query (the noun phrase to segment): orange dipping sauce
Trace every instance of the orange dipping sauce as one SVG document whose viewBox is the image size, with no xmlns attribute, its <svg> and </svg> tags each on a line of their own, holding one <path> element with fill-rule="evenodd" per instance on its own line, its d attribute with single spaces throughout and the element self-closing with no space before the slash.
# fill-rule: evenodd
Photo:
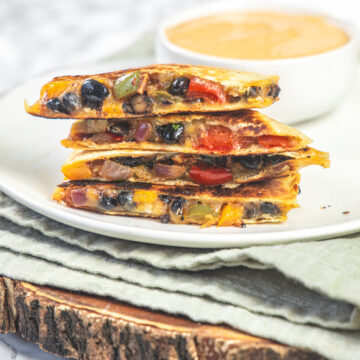
<svg viewBox="0 0 360 360">
<path fill-rule="evenodd" d="M 348 35 L 340 28 L 331 24 L 324 17 L 312 15 L 271 12 L 253 12 L 233 11 L 191 20 L 167 29 L 166 34 L 170 42 L 180 47 L 203 54 L 227 58 L 261 60 L 266 59 L 281 59 L 299 57 L 322 53 L 340 47 L 349 41 Z"/>
</svg>

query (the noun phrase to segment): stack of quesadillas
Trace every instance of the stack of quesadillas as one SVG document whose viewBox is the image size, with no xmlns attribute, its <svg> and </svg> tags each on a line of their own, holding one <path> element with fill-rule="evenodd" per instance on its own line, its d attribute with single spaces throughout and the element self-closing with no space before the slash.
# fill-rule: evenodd
<svg viewBox="0 0 360 360">
<path fill-rule="evenodd" d="M 278 76 L 269 76 L 207 67 L 180 65 L 155 65 L 146 67 L 90 76 L 66 76 L 56 78 L 42 87 L 40 99 L 33 106 L 25 106 L 30 114 L 51 118 L 79 118 L 72 126 L 68 138 L 62 141 L 63 146 L 75 149 L 62 168 L 67 181 L 56 188 L 52 198 L 67 206 L 110 214 L 159 218 L 163 223 L 238 226 L 248 223 L 277 222 L 285 221 L 288 210 L 298 206 L 296 200 L 299 189 L 299 168 L 314 164 L 329 167 L 328 154 L 308 147 L 311 140 L 299 131 L 269 118 L 249 108 L 267 107 L 279 99 Z"/>
</svg>

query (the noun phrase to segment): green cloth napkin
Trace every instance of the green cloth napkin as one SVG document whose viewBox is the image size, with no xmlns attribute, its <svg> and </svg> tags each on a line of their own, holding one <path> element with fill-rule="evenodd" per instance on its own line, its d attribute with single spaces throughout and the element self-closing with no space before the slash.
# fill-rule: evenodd
<svg viewBox="0 0 360 360">
<path fill-rule="evenodd" d="M 0 274 L 31 282 L 106 296 L 153 309 L 187 316 L 193 320 L 211 323 L 224 323 L 252 334 L 273 339 L 286 344 L 312 349 L 330 359 L 341 360 L 360 360 L 360 268 L 358 260 L 360 256 L 360 234 L 330 240 L 269 246 L 256 246 L 239 249 L 195 249 L 168 247 L 131 242 L 93 234 L 58 223 L 25 208 L 0 192 Z"/>
</svg>

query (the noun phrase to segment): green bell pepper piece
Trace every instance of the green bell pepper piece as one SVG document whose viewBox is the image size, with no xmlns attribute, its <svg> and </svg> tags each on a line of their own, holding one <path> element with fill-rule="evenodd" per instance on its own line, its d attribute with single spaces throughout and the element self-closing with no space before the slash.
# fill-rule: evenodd
<svg viewBox="0 0 360 360">
<path fill-rule="evenodd" d="M 210 206 L 201 204 L 192 207 L 188 210 L 186 215 L 189 217 L 196 219 L 201 219 L 205 217 L 207 215 L 215 215 L 213 210 Z"/>
<path fill-rule="evenodd" d="M 128 74 L 126 74 L 122 76 L 115 80 L 114 87 L 114 94 L 115 98 L 119 100 L 130 96 L 135 94 L 140 85 L 140 73 L 139 71 L 135 71 Z"/>
</svg>

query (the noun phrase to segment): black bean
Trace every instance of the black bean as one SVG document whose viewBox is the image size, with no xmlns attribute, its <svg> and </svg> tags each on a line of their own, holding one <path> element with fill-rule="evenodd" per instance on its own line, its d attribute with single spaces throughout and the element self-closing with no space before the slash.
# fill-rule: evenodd
<svg viewBox="0 0 360 360">
<path fill-rule="evenodd" d="M 149 169 L 153 169 L 154 165 L 154 160 L 152 159 L 148 159 L 150 160 L 146 160 L 144 163 L 145 166 Z"/>
<path fill-rule="evenodd" d="M 114 125 L 110 126 L 109 131 L 114 134 L 120 136 L 124 136 L 128 134 L 129 132 L 129 123 L 127 122 L 121 122 L 121 123 Z"/>
<path fill-rule="evenodd" d="M 280 213 L 280 211 L 278 207 L 274 204 L 270 202 L 262 202 L 260 206 L 260 211 L 265 214 L 276 215 Z"/>
<path fill-rule="evenodd" d="M 164 126 L 156 126 L 155 130 L 158 136 L 161 137 L 162 137 L 163 131 Z"/>
<path fill-rule="evenodd" d="M 161 217 L 160 218 L 161 223 L 165 223 L 163 224 L 169 223 L 170 219 L 170 216 L 167 214 L 166 214 Z"/>
<path fill-rule="evenodd" d="M 200 158 L 203 163 L 208 166 L 215 166 L 216 164 L 216 158 L 215 156 L 201 155 L 200 154 Z"/>
<path fill-rule="evenodd" d="M 301 189 L 299 185 L 298 188 L 298 195 L 301 194 Z"/>
<path fill-rule="evenodd" d="M 66 114 L 70 114 L 70 112 L 68 110 L 62 103 L 58 98 L 51 98 L 46 104 L 47 107 L 51 110 L 57 112 L 65 113 Z"/>
<path fill-rule="evenodd" d="M 127 113 L 133 114 L 134 112 L 134 110 L 130 104 L 126 102 L 124 102 L 122 107 L 123 107 L 124 112 Z"/>
<path fill-rule="evenodd" d="M 68 111 L 71 112 L 74 110 L 79 108 L 80 106 L 80 100 L 78 96 L 75 93 L 71 92 L 66 92 L 62 100 L 63 104 Z"/>
<path fill-rule="evenodd" d="M 184 131 L 184 128 L 182 124 L 172 124 L 166 128 L 164 132 L 164 136 L 165 142 L 169 143 L 173 143 L 178 142 L 178 141 L 181 137 Z"/>
<path fill-rule="evenodd" d="M 165 105 L 170 105 L 173 103 L 167 100 L 161 100 L 161 103 Z"/>
<path fill-rule="evenodd" d="M 102 208 L 103 208 L 107 210 L 111 210 L 113 208 L 117 205 L 117 202 L 115 198 L 103 195 L 100 197 L 99 204 Z"/>
<path fill-rule="evenodd" d="M 179 142 L 183 134 L 184 130 L 184 126 L 180 123 L 178 124 L 169 124 L 161 126 L 156 127 L 156 131 L 159 136 L 160 136 L 161 140 L 168 144 L 173 144 Z"/>
<path fill-rule="evenodd" d="M 143 164 L 144 160 L 144 158 L 142 157 L 117 157 L 110 159 L 125 166 L 134 167 L 138 166 Z"/>
<path fill-rule="evenodd" d="M 158 158 L 156 162 L 160 164 L 170 165 L 174 165 L 174 163 L 173 159 L 169 156 L 161 158 Z"/>
<path fill-rule="evenodd" d="M 157 134 L 161 139 L 162 141 L 163 139 L 164 130 L 166 126 L 167 125 L 164 125 L 160 126 L 156 126 L 155 130 Z"/>
<path fill-rule="evenodd" d="M 219 167 L 226 167 L 227 165 L 227 157 L 223 156 L 217 156 L 219 157 L 215 157 L 216 161 L 216 165 Z"/>
<path fill-rule="evenodd" d="M 144 158 L 142 157 L 126 157 L 122 158 L 122 164 L 126 166 L 133 167 L 139 166 L 143 164 L 144 160 Z"/>
<path fill-rule="evenodd" d="M 118 195 L 117 201 L 120 205 L 124 207 L 125 206 L 132 203 L 133 198 L 133 194 L 129 191 L 121 191 Z"/>
<path fill-rule="evenodd" d="M 226 167 L 227 165 L 227 158 L 224 156 L 215 156 L 201 155 L 200 159 L 205 165 L 215 167 Z"/>
<path fill-rule="evenodd" d="M 242 98 L 241 96 L 235 96 L 237 97 L 230 96 L 229 99 L 230 103 L 232 103 L 240 101 Z"/>
<path fill-rule="evenodd" d="M 255 97 L 259 96 L 261 91 L 261 87 L 255 86 L 251 86 L 247 92 L 247 97 Z"/>
<path fill-rule="evenodd" d="M 150 98 L 147 95 L 143 94 L 137 94 L 132 97 L 131 97 L 130 101 L 129 101 L 134 113 L 138 114 L 147 112 L 151 103 L 151 102 Z"/>
<path fill-rule="evenodd" d="M 271 86 L 267 94 L 267 96 L 271 96 L 275 98 L 277 98 L 278 97 L 281 90 L 279 86 L 276 84 L 275 84 Z"/>
<path fill-rule="evenodd" d="M 291 157 L 283 155 L 271 155 L 266 157 L 266 163 L 269 165 L 275 165 L 290 159 L 292 159 Z"/>
<path fill-rule="evenodd" d="M 244 168 L 251 170 L 260 169 L 260 168 L 262 164 L 262 157 L 257 155 L 247 155 L 249 156 L 245 156 L 235 157 L 233 158 L 234 160 L 239 162 Z"/>
<path fill-rule="evenodd" d="M 281 90 L 279 86 L 277 85 L 275 85 L 274 88 L 273 95 L 275 98 L 278 97 Z"/>
<path fill-rule="evenodd" d="M 162 194 L 157 197 L 166 204 L 168 204 L 172 201 L 171 200 L 170 196 L 166 195 L 162 195 Z"/>
<path fill-rule="evenodd" d="M 176 197 L 174 201 L 172 202 L 171 207 L 171 211 L 176 214 L 182 214 L 183 207 L 186 201 L 184 198 L 180 197 Z"/>
<path fill-rule="evenodd" d="M 244 217 L 248 219 L 253 219 L 257 217 L 258 215 L 258 209 L 255 204 L 251 204 L 245 208 L 245 212 Z"/>
<path fill-rule="evenodd" d="M 173 81 L 169 89 L 169 92 L 173 95 L 185 95 L 189 87 L 190 81 L 188 78 L 184 77 L 179 77 Z"/>
<path fill-rule="evenodd" d="M 102 105 L 103 100 L 109 95 L 109 90 L 100 82 L 93 79 L 88 79 L 82 84 L 81 89 L 81 93 L 82 101 L 83 105 L 95 109 L 99 109 Z"/>
</svg>

